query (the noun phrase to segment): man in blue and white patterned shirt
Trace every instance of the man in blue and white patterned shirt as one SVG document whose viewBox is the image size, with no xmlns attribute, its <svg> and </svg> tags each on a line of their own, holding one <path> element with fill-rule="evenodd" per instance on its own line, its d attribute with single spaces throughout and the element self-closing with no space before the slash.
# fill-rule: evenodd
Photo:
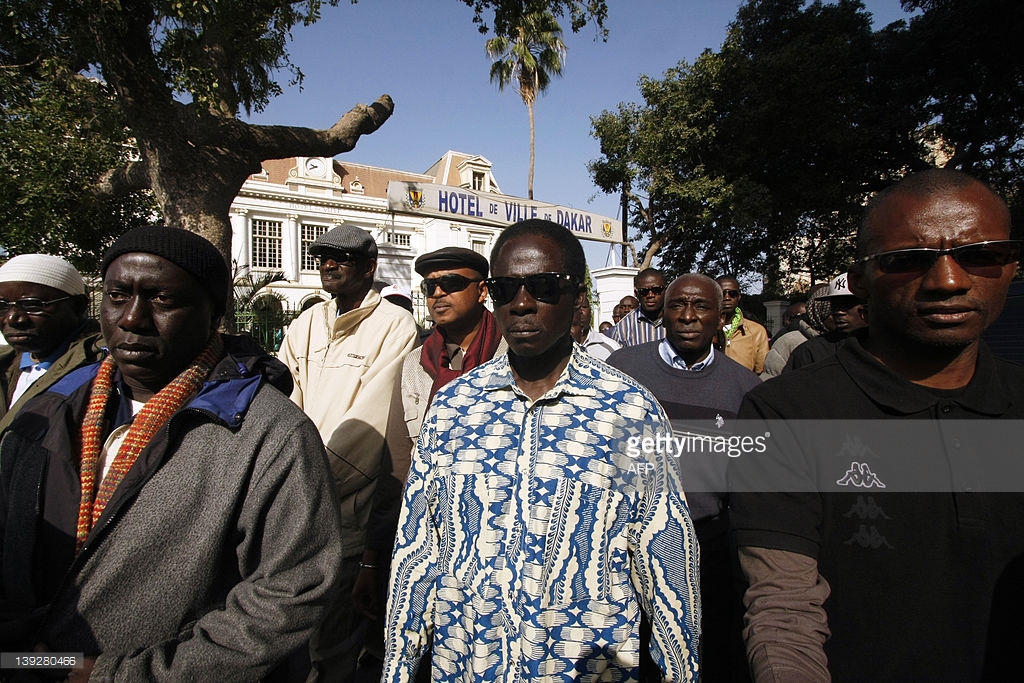
<svg viewBox="0 0 1024 683">
<path fill-rule="evenodd" d="M 665 414 L 652 395 L 628 376 L 587 355 L 569 336 L 573 310 L 580 304 L 586 263 L 580 241 L 561 225 L 535 219 L 510 226 L 495 242 L 488 286 L 509 352 L 459 377 L 440 390 L 426 416 L 412 463 L 393 557 L 384 681 L 412 681 L 422 666 L 430 666 L 433 680 L 527 681 L 548 680 L 640 680 L 641 614 L 651 623 L 650 660 L 660 671 L 643 673 L 674 682 L 697 679 L 700 610 L 697 542 L 677 473 L 662 439 L 672 431 Z"/>
</svg>

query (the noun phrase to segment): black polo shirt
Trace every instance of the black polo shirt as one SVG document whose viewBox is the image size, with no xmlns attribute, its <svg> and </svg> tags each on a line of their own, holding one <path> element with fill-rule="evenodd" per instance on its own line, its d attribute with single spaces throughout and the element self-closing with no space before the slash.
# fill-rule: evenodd
<svg viewBox="0 0 1024 683">
<path fill-rule="evenodd" d="M 786 444 L 784 461 L 744 456 L 730 462 L 732 522 L 738 545 L 788 550 L 814 557 L 833 592 L 825 605 L 832 635 L 825 647 L 834 681 L 977 681 L 1006 651 L 993 651 L 1000 641 L 1019 643 L 1024 634 L 1024 492 L 992 493 L 977 485 L 971 463 L 983 462 L 988 454 L 956 434 L 958 420 L 1024 420 L 1024 368 L 995 359 L 983 344 L 974 379 L 960 391 L 931 391 L 896 375 L 865 351 L 855 336 L 832 358 L 771 380 L 749 392 L 738 414 L 743 420 L 834 420 L 835 444 L 823 446 L 820 440 L 809 448 L 797 438 Z M 931 420 L 884 431 L 891 447 L 872 450 L 850 440 L 838 420 Z M 925 492 L 899 492 L 893 482 L 911 476 L 915 467 L 926 480 L 948 483 Z M 781 467 L 792 484 L 785 492 L 756 493 L 759 483 L 776 477 Z M 985 447 L 1001 457 L 1016 453 L 1024 460 L 1024 433 L 1017 439 Z M 1015 423 L 1000 422 L 998 433 L 1020 432 Z M 869 465 L 858 473 L 850 464 Z M 849 470 L 858 475 L 853 481 L 843 474 Z"/>
</svg>

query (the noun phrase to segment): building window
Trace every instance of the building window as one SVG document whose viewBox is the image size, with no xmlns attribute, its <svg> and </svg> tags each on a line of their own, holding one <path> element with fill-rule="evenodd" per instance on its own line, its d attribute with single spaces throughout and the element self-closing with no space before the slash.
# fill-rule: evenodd
<svg viewBox="0 0 1024 683">
<path fill-rule="evenodd" d="M 481 255 L 488 257 L 487 241 L 484 239 L 472 239 L 471 244 L 472 250 Z"/>
<path fill-rule="evenodd" d="M 280 221 L 263 220 L 253 219 L 252 224 L 252 268 L 279 270 L 282 268 L 282 225 Z"/>
<path fill-rule="evenodd" d="M 413 300 L 414 317 L 419 324 L 424 325 L 429 319 L 429 310 L 427 306 L 426 298 L 423 294 L 421 288 L 417 287 L 412 290 Z"/>
<path fill-rule="evenodd" d="M 397 232 L 393 231 L 388 233 L 388 242 L 396 246 L 407 248 L 411 247 L 411 236 L 409 233 Z"/>
<path fill-rule="evenodd" d="M 301 239 L 302 271 L 318 271 L 316 258 L 310 255 L 308 251 L 309 246 L 316 240 L 328 231 L 329 227 L 325 225 L 309 224 L 301 224 Z"/>
<path fill-rule="evenodd" d="M 486 191 L 485 178 L 485 173 L 478 171 L 472 171 L 472 189 L 481 192 Z"/>
</svg>

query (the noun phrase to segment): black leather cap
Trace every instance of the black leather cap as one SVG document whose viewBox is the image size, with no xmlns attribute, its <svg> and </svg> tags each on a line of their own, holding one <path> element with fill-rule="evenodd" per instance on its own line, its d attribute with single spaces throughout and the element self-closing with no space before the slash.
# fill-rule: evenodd
<svg viewBox="0 0 1024 683">
<path fill-rule="evenodd" d="M 487 278 L 489 270 L 489 264 L 485 257 L 470 249 L 459 247 L 447 247 L 419 256 L 415 262 L 415 269 L 417 273 L 424 277 L 430 273 L 440 270 L 463 268 L 470 268 L 480 273 L 482 277 Z"/>
</svg>

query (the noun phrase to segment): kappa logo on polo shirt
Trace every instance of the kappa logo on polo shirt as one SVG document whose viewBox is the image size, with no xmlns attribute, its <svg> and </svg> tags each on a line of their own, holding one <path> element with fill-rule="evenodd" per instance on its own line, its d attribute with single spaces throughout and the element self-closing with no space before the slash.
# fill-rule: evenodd
<svg viewBox="0 0 1024 683">
<path fill-rule="evenodd" d="M 861 441 L 857 435 L 846 435 L 842 447 L 835 455 L 836 459 L 849 457 L 853 460 L 843 476 L 835 482 L 839 486 L 851 486 L 867 488 L 876 487 L 884 489 L 886 487 L 877 474 L 872 471 L 867 460 L 878 457 L 869 446 Z"/>
<path fill-rule="evenodd" d="M 846 545 L 851 545 L 855 543 L 864 548 L 878 549 L 884 546 L 889 549 L 895 549 L 875 526 L 871 524 L 870 528 L 866 525 L 862 524 L 857 531 L 852 537 L 843 543 Z"/>
<path fill-rule="evenodd" d="M 859 463 L 855 461 L 851 463 L 849 468 L 841 479 L 837 480 L 837 484 L 843 486 L 850 486 L 850 485 L 867 488 L 875 486 L 879 488 L 886 488 L 886 486 L 870 468 L 868 463 Z"/>
<path fill-rule="evenodd" d="M 843 515 L 846 518 L 856 517 L 862 520 L 869 519 L 874 520 L 880 517 L 886 520 L 892 520 L 875 500 L 873 496 L 866 496 L 858 495 L 856 503 L 852 505 L 849 511 Z"/>
<path fill-rule="evenodd" d="M 874 524 L 859 524 L 857 530 L 843 543 L 851 546 L 855 544 L 866 549 L 895 548 Z M 856 502 L 843 516 L 847 518 L 856 518 L 873 521 L 880 518 L 884 520 L 891 520 L 872 496 L 858 495 Z"/>
</svg>

